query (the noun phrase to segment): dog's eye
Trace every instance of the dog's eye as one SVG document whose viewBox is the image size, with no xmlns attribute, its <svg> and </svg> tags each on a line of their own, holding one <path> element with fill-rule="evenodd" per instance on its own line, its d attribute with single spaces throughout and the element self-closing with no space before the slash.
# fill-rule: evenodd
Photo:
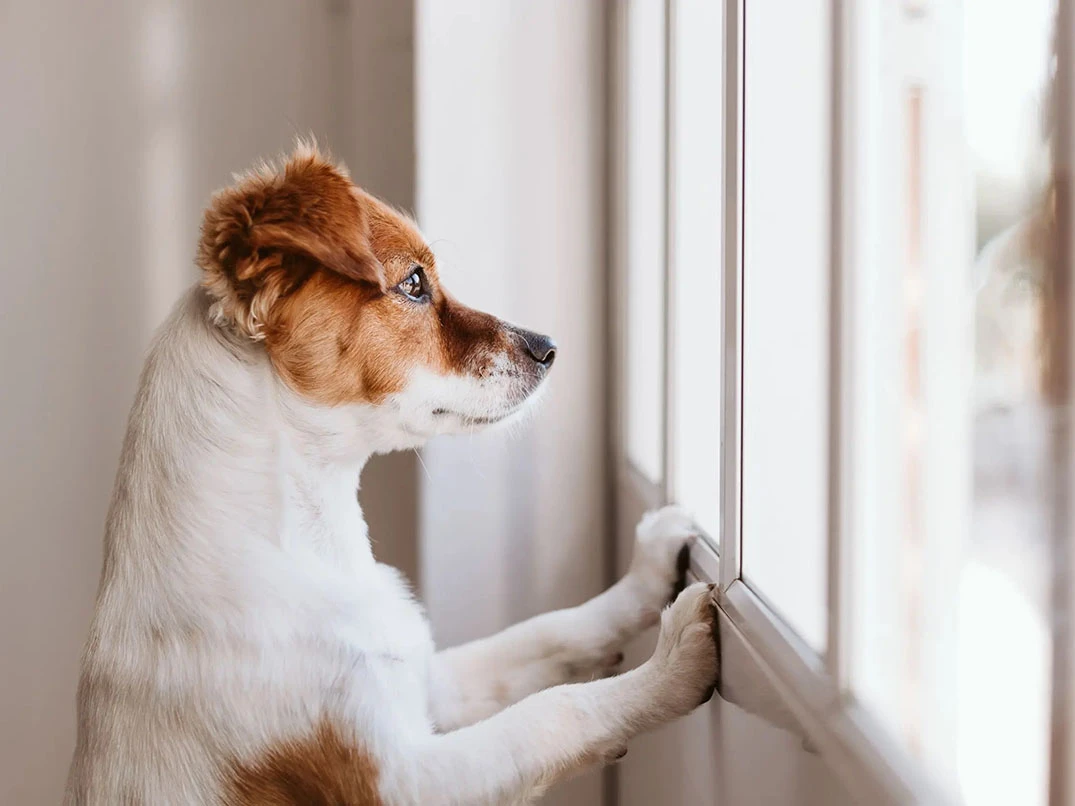
<svg viewBox="0 0 1075 806">
<path fill-rule="evenodd" d="M 420 301 L 429 297 L 424 271 L 420 268 L 417 268 L 404 280 L 397 286 L 397 289 L 412 300 Z"/>
</svg>

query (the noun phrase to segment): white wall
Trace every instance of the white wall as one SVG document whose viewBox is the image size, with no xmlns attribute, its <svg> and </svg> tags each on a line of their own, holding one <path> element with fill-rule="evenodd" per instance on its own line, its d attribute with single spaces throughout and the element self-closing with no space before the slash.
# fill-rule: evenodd
<svg viewBox="0 0 1075 806">
<path fill-rule="evenodd" d="M 424 452 L 422 511 L 422 581 L 436 636 L 444 644 L 487 634 L 535 612 L 581 601 L 603 587 L 603 547 L 606 526 L 605 320 L 603 184 L 604 54 L 603 3 L 574 0 L 426 0 L 417 4 L 418 196 L 420 220 L 440 258 L 446 283 L 466 302 L 552 335 L 560 345 L 548 395 L 536 417 L 513 440 L 498 433 L 433 442 Z M 600 776 L 590 775 L 549 796 L 549 803 L 600 804 Z"/>
<path fill-rule="evenodd" d="M 178 292 L 196 278 L 192 260 L 201 210 L 210 192 L 255 159 L 286 148 L 296 133 L 316 132 L 348 161 L 356 177 L 403 206 L 413 205 L 413 155 L 411 5 L 406 2 L 356 0 L 349 21 L 347 3 L 309 0 L 64 2 L 9 0 L 0 6 L 0 299 L 0 801 L 29 806 L 59 803 L 73 742 L 76 670 L 98 580 L 103 524 L 128 409 L 147 340 Z M 414 497 L 402 496 L 370 509 L 374 534 L 392 534 L 392 518 L 402 512 L 403 545 L 382 539 L 387 554 L 413 566 Z M 413 459 L 394 460 L 364 477 L 367 490 L 413 487 Z"/>
</svg>

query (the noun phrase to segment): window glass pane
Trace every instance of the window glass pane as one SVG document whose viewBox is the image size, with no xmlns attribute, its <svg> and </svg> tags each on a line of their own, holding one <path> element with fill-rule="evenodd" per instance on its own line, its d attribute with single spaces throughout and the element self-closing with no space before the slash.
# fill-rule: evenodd
<svg viewBox="0 0 1075 806">
<path fill-rule="evenodd" d="M 663 450 L 664 367 L 665 153 L 665 4 L 640 0 L 627 4 L 627 69 L 626 84 L 627 130 L 626 137 L 627 205 L 626 228 L 627 300 L 625 343 L 626 388 L 626 453 L 640 471 L 655 482 L 662 480 Z"/>
<path fill-rule="evenodd" d="M 743 400 L 742 561 L 744 578 L 815 648 L 823 651 L 826 641 L 827 522 L 830 238 L 830 4 L 822 0 L 747 3 L 745 25 Z"/>
<path fill-rule="evenodd" d="M 1051 42 L 1054 11 L 1052 0 L 984 0 L 962 3 L 865 3 L 857 34 L 862 46 L 855 93 L 861 142 L 855 155 L 854 273 L 851 279 L 852 323 L 845 348 L 851 355 L 853 577 L 851 682 L 856 695 L 969 804 L 1045 804 L 1048 751 L 1048 449 L 1055 414 L 1050 398 L 1048 349 L 1051 306 L 1046 294 L 1053 229 L 1048 145 Z"/>
<path fill-rule="evenodd" d="M 681 0 L 675 6 L 673 42 L 673 165 L 672 221 L 674 385 L 673 440 L 673 497 L 691 511 L 698 523 L 713 540 L 718 538 L 720 525 L 720 409 L 722 350 L 721 328 L 722 290 L 721 260 L 722 172 L 722 98 L 723 54 L 717 43 L 723 42 L 723 5 L 705 0 Z"/>
</svg>

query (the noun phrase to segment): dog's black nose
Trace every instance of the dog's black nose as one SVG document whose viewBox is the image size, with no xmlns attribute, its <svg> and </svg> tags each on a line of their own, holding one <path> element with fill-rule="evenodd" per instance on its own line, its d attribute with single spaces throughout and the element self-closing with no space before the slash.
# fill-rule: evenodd
<svg viewBox="0 0 1075 806">
<path fill-rule="evenodd" d="M 552 366 L 556 353 L 556 344 L 550 337 L 528 331 L 522 330 L 520 334 L 524 341 L 528 354 L 537 362 L 547 369 Z"/>
</svg>

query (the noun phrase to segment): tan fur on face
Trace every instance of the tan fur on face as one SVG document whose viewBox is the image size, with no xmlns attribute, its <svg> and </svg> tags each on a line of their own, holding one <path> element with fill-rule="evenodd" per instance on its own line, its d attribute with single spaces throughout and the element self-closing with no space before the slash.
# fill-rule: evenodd
<svg viewBox="0 0 1075 806">
<path fill-rule="evenodd" d="M 378 769 L 372 758 L 353 742 L 347 742 L 330 722 L 322 721 L 307 739 L 279 743 L 253 762 L 233 764 L 223 802 L 227 806 L 380 806 L 382 802 L 377 789 Z"/>
<path fill-rule="evenodd" d="M 319 403 L 377 402 L 402 389 L 412 368 L 422 367 L 439 374 L 483 374 L 497 353 L 518 358 L 518 347 L 502 321 L 462 305 L 440 288 L 434 256 L 409 218 L 354 186 L 346 174 L 311 148 L 303 146 L 278 171 L 267 166 L 240 179 L 235 186 L 217 194 L 206 213 L 198 256 L 205 284 L 217 301 L 213 309 L 220 322 L 251 338 L 263 341 L 277 371 L 298 392 Z M 418 304 L 393 290 L 419 266 L 424 270 L 430 286 L 431 302 Z"/>
</svg>

